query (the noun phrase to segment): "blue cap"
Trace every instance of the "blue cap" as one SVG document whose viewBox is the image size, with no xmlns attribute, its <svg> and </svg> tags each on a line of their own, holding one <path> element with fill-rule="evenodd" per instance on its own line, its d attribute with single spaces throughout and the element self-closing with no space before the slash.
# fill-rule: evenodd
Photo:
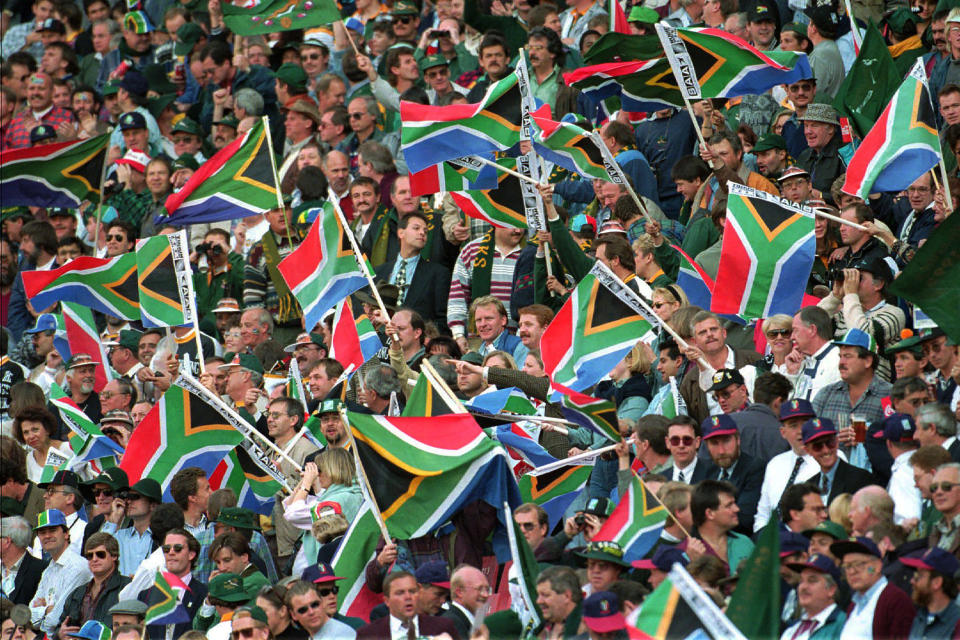
<svg viewBox="0 0 960 640">
<path fill-rule="evenodd" d="M 645 569 L 649 570 L 656 569 L 668 573 L 675 563 L 679 563 L 685 568 L 689 563 L 689 559 L 683 550 L 673 546 L 664 545 L 657 548 L 652 557 L 632 562 L 632 567 L 639 569 Z"/>
<path fill-rule="evenodd" d="M 35 531 L 45 528 L 61 526 L 67 528 L 67 524 L 65 516 L 59 509 L 51 509 L 39 513 L 37 517 L 37 524 L 34 528 Z"/>
<path fill-rule="evenodd" d="M 68 636 L 78 638 L 83 638 L 87 640 L 104 640 L 110 638 L 112 632 L 101 623 L 93 620 L 87 620 L 77 632 L 68 634 Z"/>
<path fill-rule="evenodd" d="M 344 579 L 343 577 L 337 577 L 331 565 L 324 563 L 319 563 L 308 566 L 303 572 L 301 579 L 306 582 L 315 583 L 331 582 Z"/>
<path fill-rule="evenodd" d="M 865 537 L 856 537 L 851 539 L 834 542 L 830 547 L 830 553 L 842 561 L 844 555 L 851 553 L 858 553 L 867 555 L 871 555 L 877 558 L 882 558 L 882 554 L 876 544 L 872 539 Z"/>
<path fill-rule="evenodd" d="M 706 440 L 713 437 L 738 434 L 739 433 L 735 421 L 727 414 L 719 414 L 721 415 L 711 416 L 704 420 L 701 426 L 702 436 L 702 440 Z"/>
<path fill-rule="evenodd" d="M 438 560 L 428 562 L 422 565 L 416 570 L 415 575 L 417 582 L 422 585 L 430 584 L 441 587 L 449 590 L 451 588 L 449 570 L 446 562 Z"/>
<path fill-rule="evenodd" d="M 30 142 L 33 144 L 50 139 L 55 139 L 57 135 L 56 129 L 52 126 L 47 124 L 41 124 L 30 130 Z"/>
<path fill-rule="evenodd" d="M 877 348 L 876 341 L 867 333 L 859 329 L 853 328 L 846 333 L 841 340 L 834 341 L 834 344 L 841 346 L 849 346 L 860 347 L 873 353 L 877 353 Z"/>
<path fill-rule="evenodd" d="M 810 543 L 808 538 L 799 533 L 783 529 L 780 533 L 780 557 L 781 559 L 793 554 L 807 551 Z"/>
<path fill-rule="evenodd" d="M 119 126 L 122 132 L 123 131 L 134 129 L 147 129 L 147 123 L 144 116 L 140 113 L 135 111 L 131 111 L 120 116 L 119 122 Z"/>
<path fill-rule="evenodd" d="M 781 404 L 779 419 L 782 421 L 792 418 L 801 417 L 815 417 L 816 415 L 811 403 L 803 399 L 794 399 Z"/>
<path fill-rule="evenodd" d="M 916 568 L 929 570 L 942 575 L 948 575 L 953 576 L 960 568 L 960 561 L 951 553 L 938 547 L 928 548 L 920 557 L 903 557 L 899 559 L 905 565 Z"/>
<path fill-rule="evenodd" d="M 801 563 L 788 563 L 787 566 L 795 571 L 799 572 L 805 569 L 810 569 L 828 574 L 833 578 L 835 582 L 839 583 L 841 578 L 840 570 L 836 565 L 828 556 L 821 554 L 814 554 L 808 558 L 807 562 Z"/>
<path fill-rule="evenodd" d="M 913 441 L 916 433 L 916 425 L 913 417 L 908 414 L 896 413 L 884 418 L 882 430 L 876 431 L 873 435 L 874 438 L 900 443 Z"/>
<path fill-rule="evenodd" d="M 600 591 L 592 594 L 583 601 L 582 618 L 584 623 L 592 632 L 604 634 L 626 629 L 626 623 L 625 618 L 621 612 L 618 598 L 614 593 L 607 591 Z"/>
<path fill-rule="evenodd" d="M 826 418 L 814 418 L 805 422 L 802 426 L 801 430 L 802 440 L 804 444 L 818 438 L 837 434 L 837 430 L 833 422 Z"/>
<path fill-rule="evenodd" d="M 34 334 L 49 331 L 56 331 L 57 327 L 56 317 L 50 313 L 45 313 L 38 316 L 35 326 L 31 329 L 26 330 L 25 333 Z"/>
</svg>

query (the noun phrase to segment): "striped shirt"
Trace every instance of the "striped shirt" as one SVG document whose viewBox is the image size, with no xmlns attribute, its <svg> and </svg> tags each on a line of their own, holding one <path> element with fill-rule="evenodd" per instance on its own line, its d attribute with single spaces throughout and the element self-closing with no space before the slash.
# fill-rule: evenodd
<svg viewBox="0 0 960 640">
<path fill-rule="evenodd" d="M 854 293 L 845 294 L 841 300 L 831 293 L 817 305 L 835 317 L 835 339 L 841 339 L 851 327 L 860 329 L 874 338 L 881 354 L 890 345 L 900 340 L 900 334 L 906 323 L 904 312 L 898 307 L 883 301 L 871 309 L 864 309 L 858 295 Z M 888 381 L 892 379 L 891 361 L 884 357 L 878 358 L 877 373 L 881 378 Z"/>
<path fill-rule="evenodd" d="M 465 244 L 454 266 L 451 283 L 447 316 L 448 325 L 455 337 L 466 336 L 469 317 L 469 306 L 474 297 L 472 290 L 474 260 L 483 245 L 482 237 Z M 523 247 L 518 245 L 505 254 L 497 246 L 494 250 L 490 287 L 490 294 L 502 301 L 506 309 L 507 317 L 511 319 L 510 304 L 515 266 Z"/>
</svg>

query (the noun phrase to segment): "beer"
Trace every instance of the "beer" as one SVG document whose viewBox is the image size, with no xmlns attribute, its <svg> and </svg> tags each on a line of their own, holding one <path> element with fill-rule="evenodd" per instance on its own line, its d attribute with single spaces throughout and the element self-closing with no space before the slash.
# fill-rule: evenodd
<svg viewBox="0 0 960 640">
<path fill-rule="evenodd" d="M 854 430 L 855 438 L 855 442 L 862 443 L 866 441 L 866 418 L 861 415 L 853 414 L 851 417 L 851 425 Z"/>
</svg>

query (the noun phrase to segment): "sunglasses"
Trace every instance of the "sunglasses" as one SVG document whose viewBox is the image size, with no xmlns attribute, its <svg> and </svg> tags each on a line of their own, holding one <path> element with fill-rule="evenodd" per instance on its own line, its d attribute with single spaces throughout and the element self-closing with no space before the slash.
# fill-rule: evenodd
<svg viewBox="0 0 960 640">
<path fill-rule="evenodd" d="M 349 116 L 350 119 L 360 119 L 365 115 L 362 113 L 350 113 Z"/>
<path fill-rule="evenodd" d="M 247 628 L 232 630 L 231 637 L 235 640 L 239 638 L 251 638 L 254 636 L 254 632 L 258 629 L 255 627 L 247 627 Z"/>
<path fill-rule="evenodd" d="M 673 436 L 668 439 L 669 444 L 673 446 L 680 446 L 681 444 L 684 446 L 692 446 L 694 442 L 694 437 L 687 435 L 683 436 Z"/>
<path fill-rule="evenodd" d="M 528 531 L 532 531 L 536 529 L 538 525 L 535 523 L 528 522 L 524 522 L 519 525 L 523 530 Z"/>
<path fill-rule="evenodd" d="M 108 489 L 95 489 L 91 492 L 95 498 L 102 496 L 109 497 L 113 497 L 113 491 Z"/>
<path fill-rule="evenodd" d="M 837 446 L 837 439 L 834 435 L 826 438 L 819 439 L 807 444 L 813 452 L 819 452 L 825 448 L 829 450 L 835 449 Z"/>
<path fill-rule="evenodd" d="M 304 615 L 307 611 L 319 608 L 322 604 L 319 600 L 315 600 L 306 605 L 302 606 L 296 609 L 296 613 L 299 615 Z"/>
<path fill-rule="evenodd" d="M 106 551 L 102 550 L 96 550 L 98 551 L 88 552 L 83 555 L 88 561 L 93 559 L 95 557 L 98 559 L 105 559 L 108 555 Z"/>
<path fill-rule="evenodd" d="M 935 493 L 939 490 L 946 492 L 950 491 L 954 488 L 960 486 L 960 484 L 944 481 L 939 483 L 931 483 L 929 488 L 931 493 Z"/>
<path fill-rule="evenodd" d="M 339 593 L 339 586 L 333 586 L 326 588 L 318 588 L 317 592 L 321 598 L 327 597 L 332 594 L 335 595 Z"/>
<path fill-rule="evenodd" d="M 162 550 L 164 554 L 170 553 L 172 551 L 176 553 L 182 552 L 185 546 L 185 545 L 177 543 L 178 544 L 166 545 L 162 545 Z"/>
<path fill-rule="evenodd" d="M 800 83 L 788 86 L 791 91 L 809 91 L 813 89 L 813 85 L 808 83 Z"/>
<path fill-rule="evenodd" d="M 119 242 L 126 242 L 126 238 L 124 235 L 116 234 L 106 235 L 107 240 L 111 240 Z"/>
<path fill-rule="evenodd" d="M 413 22 L 414 18 L 411 16 L 399 16 L 395 17 L 396 22 L 397 22 L 401 24 L 408 24 Z"/>
<path fill-rule="evenodd" d="M 791 329 L 773 329 L 767 332 L 767 337 L 788 337 L 791 333 Z"/>
<path fill-rule="evenodd" d="M 317 53 L 313 53 L 315 54 L 312 54 L 301 56 L 304 59 L 312 60 L 316 60 L 321 59 L 321 55 Z"/>
</svg>

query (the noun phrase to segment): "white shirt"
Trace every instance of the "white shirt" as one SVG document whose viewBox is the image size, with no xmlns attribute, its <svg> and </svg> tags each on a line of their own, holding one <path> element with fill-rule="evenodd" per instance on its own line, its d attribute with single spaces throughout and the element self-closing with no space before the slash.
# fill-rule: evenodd
<svg viewBox="0 0 960 640">
<path fill-rule="evenodd" d="M 31 601 L 31 619 L 34 624 L 39 624 L 45 632 L 52 635 L 62 616 L 65 600 L 74 589 L 90 581 L 93 577 L 86 560 L 67 546 L 58 559 L 51 561 L 43 572 L 34 599 L 45 599 L 45 605 L 34 606 Z M 46 607 L 53 605 L 49 613 L 45 612 Z"/>
<path fill-rule="evenodd" d="M 312 635 L 311 640 L 353 640 L 356 636 L 356 631 L 348 625 L 338 620 L 332 618 L 328 618 L 319 631 Z M 406 634 L 404 631 L 403 640 L 406 640 Z M 395 634 L 391 637 L 398 637 Z"/>
<path fill-rule="evenodd" d="M 772 514 L 776 509 L 795 465 L 798 456 L 791 450 L 780 454 L 770 460 L 766 467 L 756 516 L 754 524 L 754 531 L 759 531 L 770 519 Z M 810 455 L 803 455 L 803 462 L 795 479 L 794 484 L 808 480 L 819 472 L 820 468 L 816 461 Z"/>
<path fill-rule="evenodd" d="M 162 548 L 158 547 L 142 562 L 136 571 L 130 583 L 120 591 L 118 600 L 131 599 L 136 599 L 139 593 L 153 585 L 157 571 L 165 568 L 165 560 L 163 555 Z"/>
<path fill-rule="evenodd" d="M 913 470 L 909 462 L 913 454 L 912 450 L 899 455 L 894 459 L 891 471 L 891 478 L 888 484 L 887 490 L 894 502 L 894 523 L 900 525 L 904 520 L 912 518 L 919 519 L 921 514 L 921 495 L 914 482 Z"/>
<path fill-rule="evenodd" d="M 681 469 L 676 464 L 676 460 L 674 463 L 672 481 L 683 482 L 687 484 L 692 484 L 692 478 L 699 458 L 695 456 L 690 464 L 686 467 Z M 683 474 L 683 479 L 681 479 L 680 475 L 681 471 Z"/>
<path fill-rule="evenodd" d="M 249 253 L 253 245 L 261 240 L 263 236 L 269 228 L 269 222 L 264 218 L 254 226 L 247 229 L 246 232 L 243 245 L 243 255 L 245 259 L 249 256 Z"/>
<path fill-rule="evenodd" d="M 836 604 L 831 604 L 810 619 L 816 621 L 815 625 L 809 629 L 795 636 L 795 634 L 803 620 L 799 620 L 794 624 L 787 628 L 781 636 L 781 640 L 808 640 L 815 631 L 823 626 L 836 607 Z"/>
<path fill-rule="evenodd" d="M 957 439 L 956 436 L 952 436 L 948 438 L 940 445 L 944 448 L 944 449 L 949 451 L 949 449 Z"/>
<path fill-rule="evenodd" d="M 799 372 L 795 375 L 785 374 L 794 385 L 794 391 L 790 399 L 801 399 L 812 400 L 821 389 L 840 380 L 839 369 L 839 348 L 831 342 L 827 342 L 813 354 L 804 358 Z"/>
<path fill-rule="evenodd" d="M 721 415 L 723 412 L 718 402 L 714 399 L 713 394 L 707 391 L 713 384 L 712 378 L 717 371 L 711 367 L 700 370 L 699 377 L 700 388 L 704 391 L 706 398 L 710 416 Z M 746 365 L 738 370 L 744 378 L 744 383 L 748 390 L 748 401 L 752 401 L 753 389 L 757 374 L 756 368 L 752 365 Z M 727 346 L 727 356 L 723 368 L 728 369 L 735 369 L 735 354 L 732 348 Z"/>
<path fill-rule="evenodd" d="M 407 640 L 408 635 L 407 626 L 402 623 L 398 618 L 396 618 L 391 614 L 389 619 L 390 633 L 390 638 L 393 640 Z M 409 623 L 413 628 L 415 637 L 419 636 L 417 624 L 418 620 L 417 616 L 414 616 Z"/>
<path fill-rule="evenodd" d="M 881 577 L 864 595 L 866 599 L 861 602 L 854 601 L 854 605 L 849 614 L 840 635 L 840 640 L 859 640 L 873 638 L 873 619 L 878 600 L 887 583 L 886 577 Z M 858 594 L 854 594 L 855 599 Z"/>
</svg>

